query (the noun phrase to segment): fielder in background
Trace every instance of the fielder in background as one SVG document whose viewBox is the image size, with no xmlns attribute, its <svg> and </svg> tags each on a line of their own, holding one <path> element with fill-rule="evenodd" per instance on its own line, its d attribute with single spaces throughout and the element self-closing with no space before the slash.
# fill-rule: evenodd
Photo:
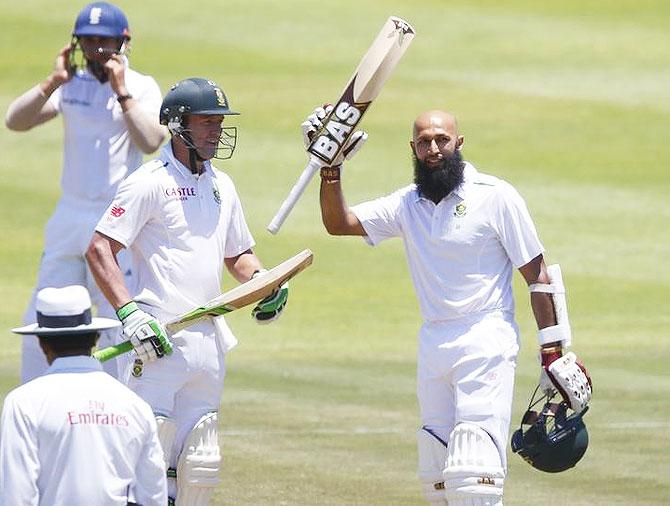
<svg viewBox="0 0 670 506">
<path fill-rule="evenodd" d="M 137 357 L 129 386 L 151 405 L 158 421 L 160 439 L 168 461 L 169 473 L 169 494 L 181 506 L 207 505 L 219 481 L 220 460 L 217 415 L 224 382 L 224 354 L 237 342 L 222 316 L 199 323 L 176 333 L 169 339 L 161 323 L 203 304 L 220 294 L 224 266 L 237 281 L 245 282 L 264 269 L 252 249 L 254 242 L 246 223 L 236 189 L 229 176 L 214 169 L 209 161 L 213 158 L 226 159 L 233 155 L 237 134 L 235 127 L 223 127 L 224 117 L 239 114 L 231 110 L 222 89 L 212 81 L 200 78 L 188 78 L 174 85 L 164 99 L 160 113 L 161 123 L 167 125 L 173 137 L 157 158 L 145 164 L 122 183 L 111 205 L 100 221 L 86 255 L 92 272 L 105 295 L 116 309 L 126 337 L 134 344 Z M 285 285 L 255 306 L 252 315 L 260 323 L 267 323 L 278 318 L 287 300 L 289 288 Z M 132 251 L 133 285 L 127 286 L 114 258 L 125 247 Z"/>
<path fill-rule="evenodd" d="M 321 169 L 320 205 L 324 224 L 329 234 L 363 236 L 371 246 L 391 237 L 401 237 L 424 321 L 419 333 L 417 389 L 423 427 L 418 432 L 419 475 L 425 497 L 435 506 L 502 506 L 503 483 L 506 472 L 506 444 L 509 430 L 515 370 L 519 343 L 512 290 L 513 266 L 519 270 L 530 287 L 532 308 L 538 325 L 541 362 L 541 385 L 547 390 L 558 389 L 573 410 L 584 410 L 591 397 L 590 379 L 573 353 L 562 354 L 571 341 L 560 270 L 545 268 L 542 246 L 523 199 L 509 183 L 477 171 L 473 165 L 462 160 L 463 136 L 459 134 L 456 119 L 446 112 L 434 110 L 421 114 L 414 123 L 411 147 L 414 160 L 414 183 L 389 195 L 348 208 L 341 188 L 341 164 Z M 319 128 L 327 112 L 319 107 L 302 125 L 305 141 Z M 345 147 L 348 159 L 356 150 Z"/>
<path fill-rule="evenodd" d="M 109 204 L 121 180 L 141 164 L 142 154 L 154 152 L 165 139 L 165 130 L 157 120 L 161 99 L 161 92 L 155 80 L 131 69 L 125 54 L 130 40 L 129 26 L 125 15 L 119 8 L 104 2 L 96 2 L 83 7 L 76 19 L 71 42 L 60 50 L 53 70 L 48 77 L 16 99 L 10 105 L 4 121 L 10 130 L 26 131 L 62 114 L 64 129 L 63 169 L 61 178 L 62 194 L 55 211 L 46 226 L 44 250 L 38 273 L 37 284 L 23 321 L 29 321 L 35 314 L 35 293 L 43 287 L 60 287 L 75 284 L 87 286 L 99 315 L 111 317 L 114 312 L 102 295 L 87 270 L 84 254 L 98 219 Z M 22 383 L 45 372 L 47 364 L 34 336 L 25 336 L 23 340 L 21 374 Z M 100 345 L 104 347 L 115 344 L 118 331 L 102 333 Z M 116 360 L 105 363 L 105 371 L 118 376 Z M 127 273 L 127 261 L 121 257 L 123 269 Z"/>
<path fill-rule="evenodd" d="M 90 356 L 101 331 L 119 327 L 118 320 L 91 317 L 91 300 L 85 287 L 76 285 L 59 288 L 46 288 L 39 291 L 36 298 L 37 322 L 11 331 L 25 335 L 37 335 L 42 349 L 50 366 L 45 374 L 11 391 L 4 400 L 0 432 L 0 503 L 8 505 L 46 505 L 55 506 L 90 505 L 121 506 L 138 503 L 147 506 L 164 506 L 168 500 L 163 456 L 157 433 L 157 427 L 149 405 L 115 379 L 103 372 L 100 363 Z"/>
</svg>

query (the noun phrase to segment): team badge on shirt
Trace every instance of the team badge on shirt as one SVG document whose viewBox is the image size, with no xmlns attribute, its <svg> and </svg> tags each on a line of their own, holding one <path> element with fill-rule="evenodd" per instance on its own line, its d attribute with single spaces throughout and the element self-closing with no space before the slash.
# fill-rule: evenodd
<svg viewBox="0 0 670 506">
<path fill-rule="evenodd" d="M 217 205 L 221 205 L 221 198 L 220 193 L 217 186 L 215 182 L 213 182 L 213 195 L 214 199 L 217 204 Z"/>
<path fill-rule="evenodd" d="M 143 372 L 143 362 L 142 360 L 138 358 L 137 360 L 136 358 L 132 367 L 132 375 L 137 378 L 141 377 Z"/>
<path fill-rule="evenodd" d="M 455 206 L 453 215 L 456 217 L 464 217 L 467 211 L 466 205 L 464 202 L 460 202 Z"/>
</svg>

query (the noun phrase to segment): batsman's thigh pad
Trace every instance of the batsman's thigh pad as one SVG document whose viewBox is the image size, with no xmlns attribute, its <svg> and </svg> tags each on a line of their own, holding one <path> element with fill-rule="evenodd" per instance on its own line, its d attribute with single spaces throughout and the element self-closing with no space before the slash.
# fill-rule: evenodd
<svg viewBox="0 0 670 506">
<path fill-rule="evenodd" d="M 220 481 L 219 473 L 221 461 L 218 439 L 218 413 L 210 412 L 200 418 L 188 436 L 178 461 L 177 472 L 177 506 L 207 506 L 213 493 Z"/>
<path fill-rule="evenodd" d="M 446 465 L 447 455 L 447 444 L 423 427 L 417 431 L 418 453 L 418 475 L 423 493 L 428 502 L 433 506 L 447 506 L 444 488 L 444 480 L 443 473 Z"/>
<path fill-rule="evenodd" d="M 505 475 L 499 451 L 490 435 L 477 425 L 470 423 L 458 423 L 451 433 L 448 444 L 447 464 L 444 473 L 446 496 L 449 506 L 502 506 L 503 483 Z"/>
</svg>

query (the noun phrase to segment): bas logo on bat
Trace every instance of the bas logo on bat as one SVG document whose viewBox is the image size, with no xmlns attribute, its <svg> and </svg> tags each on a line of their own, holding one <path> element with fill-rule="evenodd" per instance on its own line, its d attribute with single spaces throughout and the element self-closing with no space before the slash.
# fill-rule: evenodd
<svg viewBox="0 0 670 506">
<path fill-rule="evenodd" d="M 372 102 L 377 96 L 393 70 L 415 36 L 415 32 L 409 23 L 398 17 L 390 16 L 366 52 L 329 116 L 323 121 L 323 126 L 314 136 L 307 150 L 312 155 L 309 162 L 267 228 L 271 233 L 276 234 L 290 212 L 314 175 L 321 167 L 322 163 L 332 165 Z"/>
<path fill-rule="evenodd" d="M 356 126 L 369 103 L 355 105 L 351 105 L 345 101 L 340 101 L 322 129 L 317 134 L 310 148 L 311 152 L 326 162 L 332 162 L 340 149 L 344 144 L 348 138 L 350 133 Z"/>
</svg>

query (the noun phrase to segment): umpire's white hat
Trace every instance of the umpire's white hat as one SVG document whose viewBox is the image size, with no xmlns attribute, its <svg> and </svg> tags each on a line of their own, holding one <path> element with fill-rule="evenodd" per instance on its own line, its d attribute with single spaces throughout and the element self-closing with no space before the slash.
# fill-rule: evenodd
<svg viewBox="0 0 670 506">
<path fill-rule="evenodd" d="M 53 336 L 92 333 L 120 326 L 120 321 L 112 319 L 95 317 L 91 317 L 91 300 L 87 289 L 79 284 L 60 288 L 44 288 L 37 293 L 36 300 L 36 312 L 37 322 L 23 327 L 12 329 L 12 332 L 19 334 L 35 334 L 43 336 Z"/>
</svg>

